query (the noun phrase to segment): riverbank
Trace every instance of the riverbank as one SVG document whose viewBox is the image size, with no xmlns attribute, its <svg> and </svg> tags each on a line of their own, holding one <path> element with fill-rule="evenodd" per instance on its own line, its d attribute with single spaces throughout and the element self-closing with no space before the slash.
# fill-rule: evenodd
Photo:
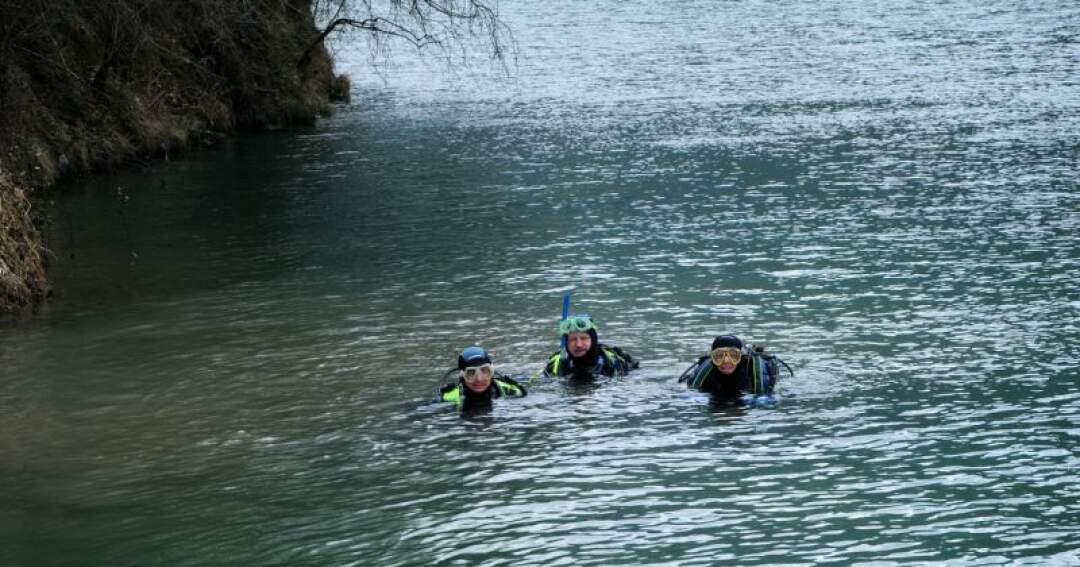
<svg viewBox="0 0 1080 567">
<path fill-rule="evenodd" d="M 63 177 L 116 167 L 137 160 L 163 158 L 194 145 L 210 143 L 237 129 L 259 129 L 309 123 L 330 112 L 332 99 L 348 97 L 348 81 L 334 76 L 332 62 L 319 37 L 309 1 L 260 0 L 242 3 L 207 0 L 180 3 L 122 0 L 88 3 L 67 0 L 34 6 L 0 7 L 0 102 L 0 315 L 30 313 L 48 297 L 47 252 L 33 202 Z"/>
</svg>

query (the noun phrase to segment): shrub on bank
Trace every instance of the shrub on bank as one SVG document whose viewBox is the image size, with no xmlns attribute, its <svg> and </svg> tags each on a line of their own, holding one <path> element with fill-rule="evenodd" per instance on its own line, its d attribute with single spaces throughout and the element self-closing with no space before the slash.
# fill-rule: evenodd
<svg viewBox="0 0 1080 567">
<path fill-rule="evenodd" d="M 15 312 L 35 302 L 36 298 L 44 297 L 47 287 L 44 266 L 43 250 L 38 233 L 30 219 L 30 202 L 23 192 L 14 185 L 8 176 L 0 174 L 0 238 L 0 312 Z"/>
</svg>

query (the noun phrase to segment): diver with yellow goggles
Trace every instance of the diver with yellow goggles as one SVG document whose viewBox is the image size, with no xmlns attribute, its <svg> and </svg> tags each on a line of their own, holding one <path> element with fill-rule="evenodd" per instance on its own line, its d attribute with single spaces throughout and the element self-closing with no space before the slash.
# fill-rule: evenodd
<svg viewBox="0 0 1080 567">
<path fill-rule="evenodd" d="M 714 339 L 709 355 L 701 357 L 681 375 L 678 381 L 686 384 L 691 388 L 728 400 L 765 405 L 775 405 L 773 395 L 779 376 L 779 366 L 783 364 L 793 376 L 791 368 L 779 358 L 764 352 L 765 348 L 745 345 L 739 337 L 732 335 L 720 335 Z"/>
<path fill-rule="evenodd" d="M 543 372 L 544 376 L 564 376 L 588 380 L 600 376 L 622 376 L 639 367 L 639 363 L 632 357 L 617 347 L 600 343 L 597 335 L 598 327 L 594 320 L 587 314 L 574 314 L 560 321 L 558 328 L 563 341 L 563 349 L 551 356 Z"/>
<path fill-rule="evenodd" d="M 524 397 L 527 393 L 526 388 L 509 376 L 496 372 L 489 355 L 484 349 L 477 346 L 470 346 L 459 353 L 457 369 L 451 370 L 444 375 L 444 380 L 454 372 L 458 372 L 458 382 L 443 386 L 440 390 L 440 401 L 453 403 L 461 409 L 490 406 L 492 400 L 501 397 Z"/>
</svg>

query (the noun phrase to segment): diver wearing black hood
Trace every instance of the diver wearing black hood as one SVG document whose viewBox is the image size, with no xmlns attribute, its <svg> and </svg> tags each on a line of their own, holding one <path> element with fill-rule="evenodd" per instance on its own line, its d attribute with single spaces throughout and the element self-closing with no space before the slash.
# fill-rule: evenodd
<svg viewBox="0 0 1080 567">
<path fill-rule="evenodd" d="M 764 353 L 764 347 L 757 348 L 745 346 L 741 339 L 733 335 L 722 335 L 715 338 L 709 355 L 702 357 L 682 374 L 678 381 L 700 391 L 709 393 L 722 398 L 738 398 L 747 394 L 756 395 L 772 395 L 779 376 L 779 364 L 787 365 L 772 355 Z"/>
<path fill-rule="evenodd" d="M 459 379 L 457 383 L 447 385 L 440 389 L 440 401 L 453 403 L 461 409 L 479 406 L 490 406 L 493 399 L 501 397 L 524 397 L 527 393 L 526 388 L 510 377 L 495 371 L 488 353 L 480 347 L 472 346 L 462 351 L 458 358 Z M 455 371 L 451 370 L 447 375 Z"/>
<path fill-rule="evenodd" d="M 622 376 L 639 367 L 639 363 L 619 348 L 600 343 L 597 334 L 598 327 L 589 315 L 581 314 L 572 316 L 561 321 L 559 326 L 560 334 L 565 340 L 563 349 L 551 357 L 544 370 L 544 376 L 568 376 L 579 379 L 591 379 L 597 376 Z"/>
</svg>

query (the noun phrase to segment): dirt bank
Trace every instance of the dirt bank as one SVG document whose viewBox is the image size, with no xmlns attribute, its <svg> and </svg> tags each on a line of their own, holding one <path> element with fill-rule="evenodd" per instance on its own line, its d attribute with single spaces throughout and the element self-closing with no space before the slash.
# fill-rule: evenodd
<svg viewBox="0 0 1080 567">
<path fill-rule="evenodd" d="M 311 14 L 311 0 L 185 0 L 108 0 L 84 2 L 77 0 L 15 2 L 0 0 L 0 315 L 30 312 L 48 297 L 47 260 L 32 202 L 61 177 L 116 166 L 140 157 L 164 156 L 193 144 L 206 143 L 238 128 L 262 128 L 310 122 L 329 111 L 334 92 L 347 96 L 348 82 L 334 78 L 330 58 L 321 44 L 308 51 L 320 35 Z"/>
</svg>

